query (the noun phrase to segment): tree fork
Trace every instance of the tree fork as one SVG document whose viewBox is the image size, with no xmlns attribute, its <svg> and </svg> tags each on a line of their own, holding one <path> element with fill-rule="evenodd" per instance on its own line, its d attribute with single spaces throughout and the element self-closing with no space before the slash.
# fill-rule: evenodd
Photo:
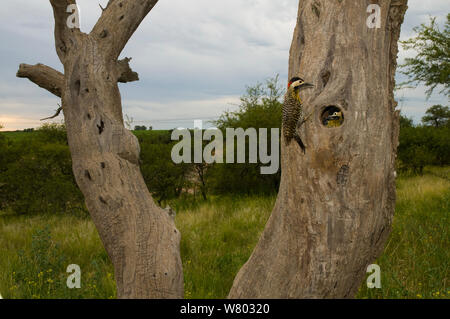
<svg viewBox="0 0 450 319">
<path fill-rule="evenodd" d="M 156 4 L 158 0 L 146 0 L 110 1 L 90 34 L 83 33 L 77 28 L 69 28 L 66 23 L 68 17 L 67 6 L 77 3 L 73 0 L 50 0 L 54 12 L 55 24 L 55 42 L 58 55 L 64 67 L 64 74 L 41 64 L 33 66 L 21 64 L 17 76 L 27 78 L 61 98 L 75 178 L 85 198 L 86 205 L 96 226 L 104 246 L 114 266 L 118 298 L 183 298 L 183 274 L 179 250 L 180 234 L 169 215 L 155 204 L 144 182 L 139 167 L 139 144 L 135 136 L 124 128 L 120 93 L 117 82 L 138 81 L 138 75 L 129 68 L 129 59 L 117 60 L 124 46 L 145 17 Z"/>
<path fill-rule="evenodd" d="M 372 1 L 300 0 L 298 16 L 290 53 L 289 77 L 299 76 L 315 84 L 315 88 L 304 92 L 303 100 L 306 113 L 313 113 L 312 118 L 299 131 L 308 151 L 304 155 L 296 144 L 282 145 L 282 176 L 277 201 L 264 231 L 250 258 L 236 276 L 228 298 L 349 298 L 355 295 L 366 272 L 367 266 L 379 256 L 389 235 L 395 204 L 395 161 L 398 142 L 399 116 L 393 94 L 399 34 L 408 0 L 393 0 L 377 1 L 381 8 L 381 29 L 370 28 L 365 24 L 368 17 L 367 7 Z M 344 114 L 344 125 L 329 129 L 323 125 L 321 115 L 327 106 L 337 106 Z"/>
</svg>

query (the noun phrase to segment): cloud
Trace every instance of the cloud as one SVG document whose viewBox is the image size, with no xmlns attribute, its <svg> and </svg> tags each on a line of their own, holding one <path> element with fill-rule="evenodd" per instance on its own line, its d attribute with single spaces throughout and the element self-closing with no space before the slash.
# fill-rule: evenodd
<svg viewBox="0 0 450 319">
<path fill-rule="evenodd" d="M 224 96 L 211 99 L 204 99 L 180 101 L 160 102 L 151 102 L 139 100 L 124 100 L 124 113 L 134 118 L 134 124 L 139 125 L 143 125 L 157 127 L 163 129 L 171 129 L 181 127 L 193 128 L 194 120 L 204 120 L 204 127 L 212 127 L 211 121 L 216 120 L 219 114 L 229 110 L 235 110 L 239 101 L 239 96 Z"/>
<path fill-rule="evenodd" d="M 279 73 L 282 82 L 287 78 L 289 49 L 296 20 L 298 0 L 229 0 L 225 1 L 203 0 L 161 0 L 143 22 L 125 48 L 122 56 L 134 57 L 130 65 L 139 73 L 141 81 L 120 85 L 125 114 L 153 124 L 155 128 L 171 128 L 181 121 L 187 126 L 186 118 L 216 117 L 242 94 L 247 86 Z M 61 70 L 61 66 L 54 48 L 52 11 L 48 1 L 15 0 L 3 3 L 0 15 L 0 40 L 3 44 L 0 53 L 0 117 L 8 120 L 14 118 L 15 123 L 48 116 L 56 107 L 57 99 L 28 81 L 14 77 L 20 63 L 44 63 Z M 428 14 L 440 17 L 437 22 L 442 22 L 450 8 L 449 0 L 434 0 L 431 7 L 430 1 L 410 0 L 409 7 L 402 29 L 402 39 L 410 37 L 414 26 L 428 21 Z M 89 32 L 101 14 L 100 3 L 104 8 L 108 1 L 78 0 L 81 11 L 82 31 Z M 418 115 L 415 104 L 409 104 L 405 112 Z M 424 93 L 419 91 L 404 91 L 406 97 Z M 411 53 L 400 50 L 399 57 L 401 61 Z"/>
</svg>

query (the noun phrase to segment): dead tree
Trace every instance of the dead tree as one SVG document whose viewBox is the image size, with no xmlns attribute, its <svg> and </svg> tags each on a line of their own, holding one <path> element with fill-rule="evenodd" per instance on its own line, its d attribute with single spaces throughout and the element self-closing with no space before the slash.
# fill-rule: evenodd
<svg viewBox="0 0 450 319">
<path fill-rule="evenodd" d="M 315 88 L 303 93 L 304 107 L 307 114 L 313 112 L 312 119 L 302 126 L 299 132 L 306 146 L 305 155 L 295 142 L 282 147 L 282 179 L 275 207 L 257 246 L 250 258 L 236 276 L 229 298 L 346 298 L 355 296 L 368 267 L 381 253 L 390 231 L 395 202 L 395 163 L 399 126 L 399 116 L 393 94 L 399 34 L 408 0 L 343 1 L 339 0 L 300 0 L 297 23 L 290 52 L 289 77 L 298 76 L 315 84 Z M 369 16 L 367 10 L 370 3 L 380 5 L 381 28 L 370 28 L 366 22 Z M 331 128 L 324 126 L 324 118 L 331 110 L 341 110 L 344 116 L 342 126 Z"/>
<path fill-rule="evenodd" d="M 290 55 L 290 76 L 299 75 L 316 84 L 315 89 L 305 93 L 304 104 L 307 113 L 314 112 L 311 120 L 301 127 L 300 134 L 307 148 L 305 155 L 295 143 L 282 147 L 282 180 L 276 204 L 262 237 L 249 260 L 237 275 L 229 296 L 233 298 L 253 298 L 350 297 L 354 295 L 369 264 L 379 255 L 389 234 L 395 203 L 395 176 L 394 165 L 398 136 L 398 114 L 393 94 L 398 38 L 407 0 L 370 1 L 381 3 L 381 29 L 366 27 L 368 1 L 302 0 Z M 183 279 L 179 248 L 180 235 L 169 215 L 155 204 L 146 187 L 139 169 L 139 145 L 134 135 L 124 128 L 120 95 L 117 82 L 137 81 L 137 74 L 130 70 L 128 59 L 118 60 L 121 51 L 140 23 L 158 0 L 110 0 L 92 31 L 88 35 L 67 25 L 67 8 L 75 0 L 50 0 L 54 11 L 56 51 L 64 67 L 64 74 L 44 65 L 21 65 L 17 76 L 27 78 L 61 98 L 73 164 L 73 172 L 104 245 L 115 267 L 118 298 L 179 298 L 183 296 Z M 344 113 L 343 125 L 333 128 L 324 127 L 322 117 L 336 108 Z"/>
<path fill-rule="evenodd" d="M 56 50 L 64 69 L 64 74 L 44 65 L 21 65 L 17 75 L 28 79 L 61 98 L 75 178 L 85 198 L 85 202 L 107 252 L 114 266 L 118 298 L 183 298 L 183 278 L 179 247 L 180 235 L 171 217 L 155 204 L 143 180 L 139 167 L 139 145 L 135 136 L 124 127 L 120 94 L 117 82 L 128 82 L 138 80 L 137 74 L 129 68 L 129 59 L 118 60 L 120 53 L 143 19 L 156 4 L 158 0 L 110 0 L 90 34 L 82 33 L 79 28 L 72 28 L 66 23 L 69 17 L 68 6 L 75 4 L 75 0 L 50 0 L 54 13 Z"/>
</svg>

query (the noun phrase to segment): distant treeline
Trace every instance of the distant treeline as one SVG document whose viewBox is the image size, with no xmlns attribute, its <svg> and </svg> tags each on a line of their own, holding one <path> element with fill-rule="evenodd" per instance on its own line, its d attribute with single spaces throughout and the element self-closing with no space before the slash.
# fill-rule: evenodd
<svg viewBox="0 0 450 319">
<path fill-rule="evenodd" d="M 428 165 L 436 165 L 441 166 L 450 165 L 450 112 L 448 107 L 444 107 L 436 105 L 427 110 L 426 114 L 422 119 L 422 125 L 414 125 L 412 119 L 402 116 L 400 119 L 400 129 L 397 167 L 402 172 L 407 172 L 415 174 L 422 174 L 424 167 Z"/>
<path fill-rule="evenodd" d="M 75 183 L 72 171 L 70 154 L 64 125 L 45 125 L 38 130 L 27 132 L 0 133 L 0 209 L 7 209 L 20 214 L 55 212 L 86 213 L 82 195 Z M 210 195 L 231 194 L 275 194 L 278 190 L 280 179 L 280 171 L 272 175 L 261 175 L 260 170 L 261 164 L 208 164 L 204 163 L 174 164 L 171 158 L 172 147 L 178 142 L 171 140 L 171 131 L 139 130 L 134 132 L 138 139 L 141 147 L 141 169 L 145 182 L 157 202 L 164 205 L 167 200 L 182 198 L 197 201 L 207 199 Z M 398 171 L 420 174 L 426 165 L 450 165 L 450 127 L 448 119 L 443 118 L 441 113 L 438 120 L 434 118 L 427 122 L 425 118 L 423 125 L 413 125 L 412 120 L 401 116 L 400 143 L 398 150 Z M 235 112 L 227 112 L 215 123 L 218 128 L 279 128 L 281 121 L 281 99 L 283 90 L 279 87 L 276 78 L 246 89 L 248 93 L 242 97 L 239 109 Z"/>
</svg>

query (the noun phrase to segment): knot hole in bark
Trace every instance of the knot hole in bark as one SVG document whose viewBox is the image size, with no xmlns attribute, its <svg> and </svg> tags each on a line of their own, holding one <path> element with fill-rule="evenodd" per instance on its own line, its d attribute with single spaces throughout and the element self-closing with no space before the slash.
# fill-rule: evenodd
<svg viewBox="0 0 450 319">
<path fill-rule="evenodd" d="M 89 179 L 90 180 L 92 180 L 91 174 L 90 174 L 89 170 L 85 170 L 85 177 Z"/>
<path fill-rule="evenodd" d="M 98 131 L 99 131 L 99 135 L 102 134 L 102 133 L 104 130 L 105 125 L 102 119 L 100 122 L 100 125 L 97 125 Z"/>
<path fill-rule="evenodd" d="M 324 89 L 327 84 L 329 80 L 331 75 L 330 71 L 324 71 L 326 72 L 322 72 L 321 77 L 323 86 L 322 86 Z"/>
<path fill-rule="evenodd" d="M 108 32 L 105 28 L 100 34 L 100 38 L 106 38 L 108 36 Z"/>
<path fill-rule="evenodd" d="M 321 6 L 320 2 L 316 1 L 315 0 L 311 6 L 312 12 L 318 17 L 316 18 L 320 18 L 321 10 Z"/>
<path fill-rule="evenodd" d="M 347 184 L 350 167 L 347 165 L 343 165 L 337 174 L 336 179 L 337 184 L 341 186 L 345 186 Z"/>
<path fill-rule="evenodd" d="M 99 196 L 99 200 L 102 204 L 107 205 L 107 201 L 101 196 Z"/>
<path fill-rule="evenodd" d="M 80 95 L 81 83 L 81 81 L 80 80 L 76 80 L 73 85 L 73 88 L 77 95 Z"/>
<path fill-rule="evenodd" d="M 328 128 L 338 127 L 342 125 L 344 121 L 344 113 L 340 107 L 332 105 L 328 106 L 327 106 L 322 110 L 320 118 L 322 125 Z"/>
</svg>

